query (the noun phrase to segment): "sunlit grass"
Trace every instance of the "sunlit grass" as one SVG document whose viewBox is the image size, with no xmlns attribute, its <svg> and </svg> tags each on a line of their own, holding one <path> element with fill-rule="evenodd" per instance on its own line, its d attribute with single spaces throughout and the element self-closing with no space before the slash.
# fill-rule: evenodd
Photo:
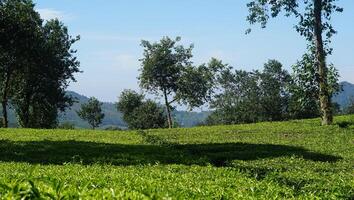
<svg viewBox="0 0 354 200">
<path fill-rule="evenodd" d="M 336 119 L 335 125 L 321 128 L 319 119 L 285 122 L 265 123 L 230 126 L 202 127 L 187 129 L 132 131 L 48 130 L 12 129 L 0 129 L 0 198 L 5 199 L 35 198 L 56 199 L 100 199 L 104 198 L 113 199 L 161 199 L 165 198 L 180 199 L 308 199 L 316 198 L 333 199 L 354 199 L 354 116 L 341 116 Z"/>
</svg>

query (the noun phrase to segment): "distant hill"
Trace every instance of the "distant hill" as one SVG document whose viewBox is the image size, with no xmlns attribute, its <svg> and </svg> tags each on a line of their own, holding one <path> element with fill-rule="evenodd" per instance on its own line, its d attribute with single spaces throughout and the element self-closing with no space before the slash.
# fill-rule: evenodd
<svg viewBox="0 0 354 200">
<path fill-rule="evenodd" d="M 81 104 L 86 103 L 89 98 L 85 96 L 72 91 L 68 91 L 68 95 L 70 95 L 78 101 L 73 106 L 64 113 L 60 114 L 59 121 L 62 122 L 70 122 L 81 128 L 88 128 L 89 126 L 86 122 L 82 120 L 77 116 L 76 111 L 80 109 Z M 101 126 L 101 128 L 105 128 L 111 126 L 126 127 L 126 123 L 122 120 L 122 113 L 118 112 L 114 104 L 109 102 L 104 102 L 102 107 L 104 114 L 105 112 L 105 117 Z M 176 111 L 174 114 L 177 122 L 180 126 L 185 127 L 191 127 L 196 125 L 202 122 L 206 119 L 210 112 L 194 112 L 180 111 Z"/>
<path fill-rule="evenodd" d="M 341 85 L 343 89 L 344 90 L 337 95 L 333 97 L 333 101 L 337 103 L 342 107 L 340 108 L 345 108 L 349 106 L 350 100 L 350 99 L 354 97 L 354 84 L 347 82 L 341 82 Z"/>
<path fill-rule="evenodd" d="M 81 119 L 76 113 L 80 108 L 82 103 L 86 103 L 89 99 L 88 97 L 84 96 L 72 91 L 70 91 L 66 92 L 78 101 L 69 109 L 67 109 L 65 113 L 61 113 L 59 117 L 59 121 L 60 123 L 65 122 L 70 122 L 81 128 L 88 128 L 89 126 L 86 122 Z M 116 106 L 112 103 L 107 102 L 103 102 L 103 104 L 102 109 L 105 114 L 105 117 L 103 121 L 102 126 L 104 128 L 108 126 L 111 126 L 126 127 L 126 125 L 122 119 L 122 114 L 116 111 Z"/>
<path fill-rule="evenodd" d="M 77 103 L 76 103 L 69 109 L 64 113 L 59 114 L 59 123 L 67 122 L 71 122 L 76 126 L 80 128 L 89 128 L 88 124 L 77 116 L 76 111 L 80 109 L 81 104 L 86 103 L 89 98 L 85 96 L 72 91 L 68 91 L 68 94 L 77 99 Z M 122 114 L 116 110 L 114 103 L 107 102 L 103 102 L 102 108 L 105 115 L 101 128 L 104 128 L 112 126 L 120 127 L 124 128 L 126 125 L 122 118 Z M 191 127 L 201 123 L 207 118 L 210 112 L 195 112 L 179 111 L 175 111 L 174 115 L 178 124 L 183 127 Z M 343 108 L 347 107 L 349 104 L 350 97 L 354 97 L 354 84 L 347 82 L 341 82 L 342 88 L 343 86 L 343 91 L 341 92 L 333 98 L 333 101 L 339 104 Z M 13 109 L 10 107 L 9 114 L 10 126 L 15 127 L 17 123 L 16 117 Z M 0 109 L 0 113 L 2 113 L 1 108 Z"/>
</svg>

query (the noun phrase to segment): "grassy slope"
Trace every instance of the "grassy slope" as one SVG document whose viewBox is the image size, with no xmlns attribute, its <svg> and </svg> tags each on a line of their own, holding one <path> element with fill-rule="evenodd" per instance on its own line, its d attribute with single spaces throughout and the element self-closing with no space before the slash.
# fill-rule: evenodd
<svg viewBox="0 0 354 200">
<path fill-rule="evenodd" d="M 154 130 L 142 132 L 117 132 L 80 130 L 76 131 L 48 130 L 0 129 L 0 198 L 6 198 L 24 196 L 34 197 L 39 196 L 51 198 L 69 197 L 73 198 L 96 199 L 101 196 L 123 198 L 142 199 L 170 197 L 174 199 L 217 198 L 236 199 L 307 199 L 316 197 L 330 199 L 354 199 L 354 116 L 344 116 L 336 118 L 336 123 L 342 126 L 347 122 L 349 126 L 342 128 L 337 125 L 326 127 L 319 126 L 319 120 L 312 120 L 245 125 L 166 130 Z"/>
</svg>

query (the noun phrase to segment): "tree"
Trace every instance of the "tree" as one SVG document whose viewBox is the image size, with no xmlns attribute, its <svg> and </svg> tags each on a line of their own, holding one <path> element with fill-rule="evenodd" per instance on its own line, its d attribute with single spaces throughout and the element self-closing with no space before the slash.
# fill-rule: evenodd
<svg viewBox="0 0 354 200">
<path fill-rule="evenodd" d="M 288 72 L 282 69 L 282 64 L 275 60 L 269 60 L 264 66 L 263 71 L 257 71 L 257 70 L 249 72 L 242 70 L 236 70 L 233 72 L 231 67 L 227 65 L 221 66 L 222 72 L 217 77 L 217 83 L 219 88 L 219 92 L 211 102 L 211 107 L 214 111 L 207 120 L 206 124 L 227 124 L 252 123 L 262 121 L 280 121 L 288 118 L 288 108 L 289 94 L 287 90 L 288 86 L 290 83 L 290 76 Z"/>
<path fill-rule="evenodd" d="M 319 86 L 319 99 L 322 117 L 322 125 L 329 125 L 333 123 L 333 118 L 328 80 L 327 79 L 328 68 L 326 62 L 326 58 L 328 54 L 331 54 L 332 50 L 329 46 L 332 37 L 336 32 L 330 22 L 333 12 L 340 12 L 344 11 L 334 3 L 338 0 L 285 0 L 281 1 L 261 0 L 253 0 L 247 4 L 250 13 L 247 19 L 251 24 L 260 23 L 263 29 L 266 27 L 267 22 L 270 17 L 275 18 L 283 11 L 285 12 L 285 16 L 295 16 L 299 21 L 295 27 L 297 32 L 298 32 L 310 42 L 309 47 L 314 47 L 316 60 L 315 65 L 319 76 L 317 81 Z"/>
<path fill-rule="evenodd" d="M 229 124 L 248 123 L 252 123 L 260 121 L 262 116 L 260 111 L 262 107 L 261 102 L 261 91 L 258 83 L 260 79 L 260 71 L 255 71 L 249 72 L 242 70 L 236 70 L 233 73 L 228 65 L 224 65 L 224 69 L 217 78 L 217 82 L 220 92 L 215 95 L 210 105 L 211 109 L 215 110 L 213 114 L 209 117 L 208 121 L 218 121 L 214 123 Z"/>
<path fill-rule="evenodd" d="M 269 60 L 264 66 L 263 72 L 261 73 L 260 89 L 262 91 L 261 100 L 263 115 L 266 121 L 278 121 L 283 120 L 289 117 L 288 114 L 288 106 L 289 98 L 288 87 L 290 83 L 291 78 L 288 72 L 284 70 L 282 65 L 279 61 L 275 60 Z"/>
<path fill-rule="evenodd" d="M 319 75 L 315 64 L 315 56 L 313 53 L 309 53 L 302 56 L 302 59 L 298 61 L 294 66 L 293 64 L 292 82 L 289 86 L 290 100 L 289 105 L 289 109 L 292 118 L 298 119 L 311 118 L 319 117 L 321 115 L 319 99 L 319 92 L 320 88 L 318 80 Z M 339 76 L 338 71 L 332 66 L 334 65 L 329 65 L 327 76 L 328 88 L 330 98 L 335 94 L 341 90 L 341 88 L 338 82 Z"/>
<path fill-rule="evenodd" d="M 166 119 L 164 111 L 162 107 L 160 106 L 155 102 L 151 100 L 146 100 L 148 101 L 143 102 L 143 104 L 135 109 L 132 114 L 132 118 L 133 120 L 129 123 L 131 128 L 136 129 L 148 129 L 165 128 L 166 126 Z"/>
<path fill-rule="evenodd" d="M 123 114 L 123 120 L 127 123 L 128 123 L 129 128 L 134 128 L 129 125 L 131 120 L 132 121 L 133 121 L 132 117 L 133 117 L 132 113 L 133 113 L 135 109 L 143 104 L 144 96 L 144 95 L 138 93 L 132 90 L 124 90 L 119 97 L 119 99 L 117 103 L 116 104 L 117 110 Z"/>
<path fill-rule="evenodd" d="M 53 128 L 57 126 L 57 121 L 58 111 L 63 111 L 73 103 L 73 99 L 69 96 L 67 96 L 65 91 L 68 86 L 70 81 L 76 81 L 74 77 L 74 73 L 80 72 L 79 67 L 80 64 L 75 56 L 76 51 L 71 48 L 74 43 L 79 40 L 79 36 L 74 38 L 69 35 L 67 27 L 58 20 L 49 20 L 42 28 L 42 35 L 43 39 L 41 45 L 37 48 L 38 54 L 37 59 L 27 64 L 20 72 L 17 82 L 16 94 L 13 101 L 15 105 L 19 123 L 22 127 L 39 128 Z"/>
<path fill-rule="evenodd" d="M 81 105 L 81 108 L 77 113 L 80 118 L 86 121 L 91 125 L 92 129 L 98 128 L 104 118 L 104 116 L 105 116 L 101 109 L 102 103 L 99 102 L 96 98 L 92 97 L 87 101 L 89 102 L 86 103 Z"/>
<path fill-rule="evenodd" d="M 70 97 L 65 95 L 65 91 L 70 81 L 75 81 L 73 74 L 79 72 L 79 63 L 75 56 L 76 51 L 70 47 L 80 38 L 72 38 L 68 33 L 67 27 L 57 20 L 51 20 L 43 25 L 43 21 L 40 16 L 34 9 L 34 5 L 31 0 L 2 0 L 0 3 L 0 75 L 1 92 L 0 99 L 2 104 L 4 127 L 8 126 L 7 108 L 9 103 L 15 108 L 19 123 L 22 127 L 37 128 L 53 128 L 57 126 L 57 119 L 58 111 L 64 111 L 74 100 Z"/>
<path fill-rule="evenodd" d="M 117 103 L 117 110 L 123 113 L 123 119 L 128 125 L 130 129 L 147 129 L 162 128 L 166 127 L 166 119 L 165 114 L 162 108 L 156 103 L 150 100 L 145 101 L 143 95 L 131 90 L 125 90 L 121 94 Z"/>
<path fill-rule="evenodd" d="M 3 111 L 3 123 L 4 127 L 8 127 L 8 122 L 7 109 L 9 100 L 12 98 L 15 90 L 14 88 L 17 84 L 16 77 L 21 69 L 28 64 L 28 61 L 36 57 L 36 53 L 40 43 L 40 35 L 41 31 L 40 28 L 42 22 L 38 13 L 34 11 L 34 4 L 29 0 L 1 0 L 0 4 L 0 73 L 1 93 L 0 97 Z"/>
<path fill-rule="evenodd" d="M 180 40 L 179 36 L 174 40 L 167 37 L 163 37 L 160 42 L 152 43 L 148 41 L 142 41 L 142 45 L 144 49 L 144 58 L 141 59 L 142 63 L 141 73 L 139 77 L 141 89 L 142 88 L 154 94 L 158 95 L 162 95 L 166 109 L 169 128 L 172 128 L 173 124 L 171 113 L 172 107 L 172 103 L 183 103 L 187 105 L 191 108 L 201 106 L 209 99 L 211 94 L 213 75 L 213 71 L 205 65 L 202 65 L 197 67 L 193 66 L 191 61 L 193 45 L 191 45 L 187 48 L 181 45 L 176 45 Z"/>
</svg>

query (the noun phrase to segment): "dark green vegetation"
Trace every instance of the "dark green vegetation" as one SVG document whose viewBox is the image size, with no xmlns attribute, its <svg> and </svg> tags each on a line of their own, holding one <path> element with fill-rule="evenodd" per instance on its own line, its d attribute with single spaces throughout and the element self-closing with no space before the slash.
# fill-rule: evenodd
<svg viewBox="0 0 354 200">
<path fill-rule="evenodd" d="M 319 119 L 270 123 L 270 122 L 246 125 L 206 127 L 183 129 L 136 131 L 123 131 L 119 132 L 79 130 L 74 131 L 54 130 L 0 129 L 0 195 L 3 199 L 29 197 L 100 199 L 104 197 L 109 199 L 118 198 L 147 199 L 153 198 L 192 199 L 304 199 L 322 198 L 327 199 L 352 199 L 354 195 L 354 116 L 344 116 L 335 118 L 335 125 L 322 127 Z"/>
<path fill-rule="evenodd" d="M 134 91 L 130 90 L 124 90 L 120 96 L 118 101 L 116 105 L 117 106 L 117 110 L 123 113 L 123 117 L 124 121 L 128 124 L 128 128 L 135 130 L 148 129 L 167 128 L 167 122 L 164 111 L 163 107 L 151 100 L 145 100 L 145 96 Z"/>
<path fill-rule="evenodd" d="M 75 92 L 69 91 L 66 95 L 71 96 L 77 101 L 69 108 L 64 112 L 59 114 L 58 120 L 60 125 L 66 123 L 74 124 L 76 128 L 90 128 L 90 125 L 79 117 L 76 112 L 81 108 L 81 105 L 88 102 L 89 98 L 85 96 L 79 94 Z M 102 110 L 105 115 L 104 119 L 102 120 L 102 124 L 100 128 L 103 129 L 111 127 L 119 127 L 124 128 L 128 126 L 124 121 L 121 113 L 117 111 L 115 103 L 106 102 L 102 102 Z M 175 110 L 172 115 L 175 116 L 175 120 L 177 124 L 183 127 L 190 127 L 195 126 L 199 124 L 205 120 L 210 113 L 211 112 L 192 112 Z M 10 127 L 18 127 L 16 116 L 14 110 L 10 108 L 8 113 L 9 115 L 9 123 Z M 0 113 L 2 110 L 0 107 Z"/>
<path fill-rule="evenodd" d="M 287 71 L 283 69 L 283 65 L 279 62 L 275 60 L 269 60 L 264 66 L 262 70 L 244 71 L 246 70 L 236 70 L 232 67 L 219 61 L 219 73 L 215 73 L 215 88 L 219 89 L 210 101 L 210 107 L 215 111 L 206 119 L 206 124 L 210 124 L 214 125 L 221 124 L 231 124 L 252 123 L 266 121 L 282 121 L 292 119 L 304 119 L 320 117 L 321 115 L 319 95 L 319 85 L 317 81 L 316 65 L 314 63 L 315 58 L 311 54 L 305 56 L 293 66 L 293 71 L 291 74 Z M 331 98 L 338 93 L 342 91 L 338 81 L 339 74 L 333 66 L 328 73 L 328 91 Z M 340 108 L 337 108 L 336 114 L 341 112 Z"/>
<path fill-rule="evenodd" d="M 29 0 L 0 0 L 0 98 L 2 110 L 3 127 L 8 127 L 9 123 L 7 111 L 8 107 L 12 106 L 16 112 L 17 121 L 21 127 L 32 128 L 53 128 L 57 126 L 57 121 L 58 111 L 63 111 L 72 104 L 72 99 L 66 95 L 66 89 L 71 81 L 75 81 L 74 74 L 80 71 L 79 66 L 80 64 L 75 56 L 76 52 L 72 47 L 75 42 L 79 40 L 79 37 L 71 37 L 66 26 L 61 22 L 57 20 L 53 20 L 45 21 L 41 19 L 39 14 L 35 11 L 33 2 Z"/>
<path fill-rule="evenodd" d="M 91 128 L 94 129 L 100 126 L 105 115 L 104 114 L 102 111 L 102 103 L 97 100 L 96 98 L 92 97 L 87 101 L 89 102 L 82 104 L 80 110 L 77 111 L 78 116 L 82 119 L 86 121 L 90 124 Z"/>
</svg>

